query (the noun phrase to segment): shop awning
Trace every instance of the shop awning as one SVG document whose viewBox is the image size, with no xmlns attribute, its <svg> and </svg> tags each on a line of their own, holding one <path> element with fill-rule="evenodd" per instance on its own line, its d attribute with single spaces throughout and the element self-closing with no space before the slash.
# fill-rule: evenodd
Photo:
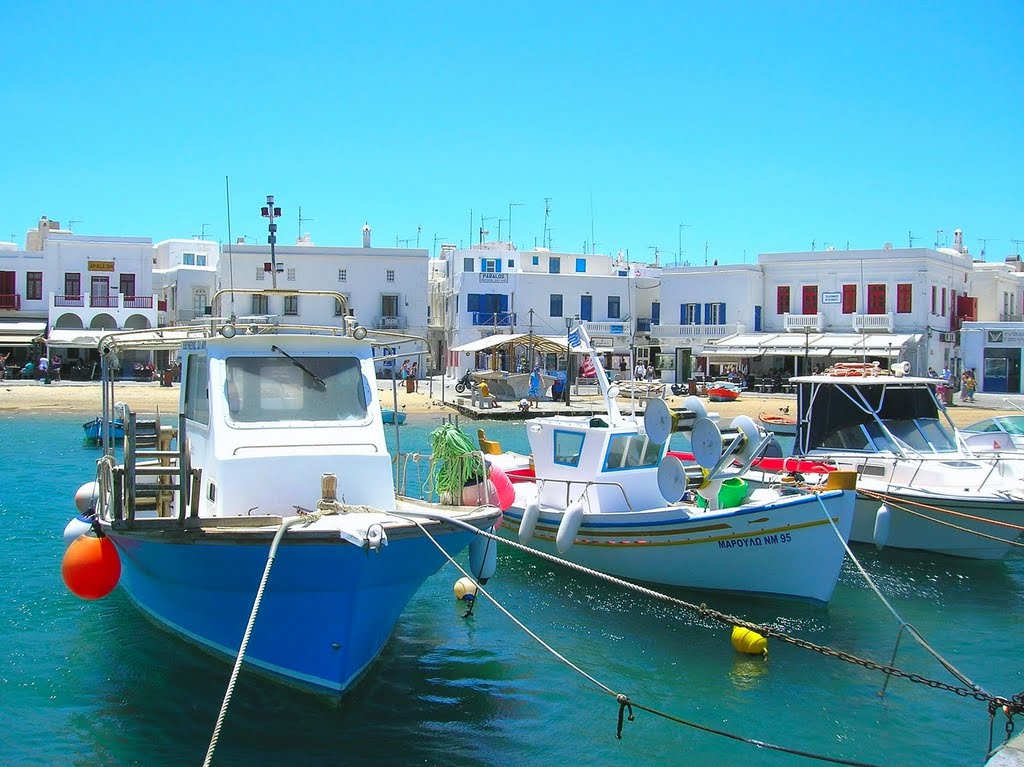
<svg viewBox="0 0 1024 767">
<path fill-rule="evenodd" d="M 5 347 L 23 347 L 28 346 L 46 334 L 46 321 L 7 320 L 9 321 L 0 321 L 0 351 Z"/>
<path fill-rule="evenodd" d="M 733 357 L 788 356 L 830 357 L 852 357 L 865 356 L 895 358 L 901 355 L 907 345 L 920 342 L 921 334 L 874 334 L 818 333 L 771 333 L 737 334 L 707 343 L 697 356 Z"/>
<path fill-rule="evenodd" d="M 75 329 L 68 329 L 52 329 L 46 339 L 48 346 L 66 348 L 87 348 L 96 349 L 99 341 L 102 336 L 115 332 L 114 330 L 92 329 L 79 328 Z"/>
</svg>

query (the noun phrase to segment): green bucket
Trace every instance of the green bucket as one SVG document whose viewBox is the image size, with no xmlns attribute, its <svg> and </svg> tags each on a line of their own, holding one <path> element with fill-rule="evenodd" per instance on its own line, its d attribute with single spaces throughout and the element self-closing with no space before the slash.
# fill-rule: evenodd
<svg viewBox="0 0 1024 767">
<path fill-rule="evenodd" d="M 718 495 L 719 505 L 719 509 L 723 509 L 732 508 L 741 505 L 745 500 L 747 492 L 747 481 L 737 477 L 732 477 L 723 482 Z M 697 505 L 703 508 L 707 506 L 707 502 L 702 496 L 697 495 Z"/>
</svg>

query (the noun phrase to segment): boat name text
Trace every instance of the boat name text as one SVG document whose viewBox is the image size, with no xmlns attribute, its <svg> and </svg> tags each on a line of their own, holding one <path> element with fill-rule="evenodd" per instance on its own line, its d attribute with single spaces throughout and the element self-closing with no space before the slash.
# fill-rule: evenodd
<svg viewBox="0 0 1024 767">
<path fill-rule="evenodd" d="M 791 541 L 791 533 L 781 533 L 749 538 L 729 539 L 717 541 L 719 548 L 727 548 L 758 547 L 764 545 L 772 545 L 776 544 L 787 543 Z"/>
</svg>

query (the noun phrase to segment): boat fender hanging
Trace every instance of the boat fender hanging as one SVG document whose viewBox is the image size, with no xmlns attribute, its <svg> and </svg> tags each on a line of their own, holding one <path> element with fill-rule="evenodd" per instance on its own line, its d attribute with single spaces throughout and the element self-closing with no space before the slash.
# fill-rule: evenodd
<svg viewBox="0 0 1024 767">
<path fill-rule="evenodd" d="M 518 534 L 519 541 L 526 546 L 533 536 L 539 519 L 540 507 L 538 501 L 531 501 L 525 508 L 520 522 Z"/>
<path fill-rule="evenodd" d="M 731 641 L 733 646 L 736 651 L 746 654 L 767 656 L 768 652 L 767 645 L 767 639 L 763 636 L 749 629 L 738 626 L 734 626 L 731 636 Z"/>
<path fill-rule="evenodd" d="M 470 572 L 481 584 L 485 584 L 496 572 L 497 561 L 496 557 L 497 545 L 493 539 L 477 534 L 469 546 Z M 493 527 L 487 531 L 493 533 Z"/>
<path fill-rule="evenodd" d="M 489 478 L 494 487 L 499 507 L 503 512 L 508 510 L 514 501 L 515 497 L 515 489 L 510 479 L 503 469 L 493 463 L 489 463 Z"/>
<path fill-rule="evenodd" d="M 94 510 L 94 506 L 99 495 L 99 484 L 95 481 L 91 481 L 80 486 L 75 493 L 74 499 L 76 507 L 80 515 L 84 515 L 88 514 Z"/>
<path fill-rule="evenodd" d="M 883 503 L 877 510 L 875 520 L 873 534 L 873 540 L 876 546 L 879 550 L 883 549 L 887 543 L 890 531 L 891 521 L 891 513 L 887 506 Z"/>
<path fill-rule="evenodd" d="M 583 505 L 579 502 L 575 502 L 567 507 L 563 515 L 556 534 L 556 546 L 560 554 L 564 554 L 573 545 L 583 519 Z"/>
<path fill-rule="evenodd" d="M 65 550 L 80 537 L 93 529 L 93 518 L 80 514 L 68 521 L 63 533 L 63 538 L 65 546 Z"/>
<path fill-rule="evenodd" d="M 116 586 L 121 573 L 121 565 L 118 553 L 111 539 L 105 536 L 101 538 L 90 535 L 82 535 L 69 546 L 63 557 L 61 568 L 62 578 L 71 592 L 84 599 L 99 599 L 110 593 Z"/>
</svg>

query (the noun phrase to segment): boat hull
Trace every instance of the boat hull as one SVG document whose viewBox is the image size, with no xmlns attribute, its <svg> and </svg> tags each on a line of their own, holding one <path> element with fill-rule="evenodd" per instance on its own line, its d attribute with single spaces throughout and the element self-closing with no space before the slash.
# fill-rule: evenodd
<svg viewBox="0 0 1024 767">
<path fill-rule="evenodd" d="M 563 513 L 543 508 L 529 546 L 592 569 L 631 580 L 687 588 L 804 600 L 821 604 L 829 602 L 840 572 L 853 516 L 853 491 L 828 491 L 816 496 L 788 496 L 774 502 L 712 512 L 692 513 L 691 507 L 670 507 L 648 511 L 612 513 L 586 513 L 572 546 L 559 556 L 554 541 Z M 506 511 L 502 534 L 513 538 L 518 532 L 525 506 L 533 496 L 518 489 L 516 502 Z"/>
<path fill-rule="evenodd" d="M 994 520 L 1024 527 L 1024 501 L 963 496 L 955 497 L 878 488 L 877 492 L 886 496 L 890 519 L 888 536 L 884 542 L 885 547 L 929 551 L 946 555 L 983 560 L 1001 559 L 1007 554 L 1012 542 L 1020 536 L 1020 530 L 986 523 L 980 520 Z M 858 492 L 850 540 L 860 543 L 875 543 L 874 533 L 877 512 L 882 503 L 878 497 Z M 968 516 L 964 517 L 945 514 L 930 507 L 945 509 Z M 952 528 L 949 524 L 975 531 L 991 538 Z M 859 486 L 864 490 L 872 490 L 860 479 Z M 901 506 L 913 512 L 902 511 Z"/>
<path fill-rule="evenodd" d="M 97 418 L 83 425 L 84 437 L 86 442 L 95 445 L 99 445 L 102 440 L 102 419 Z M 124 429 L 123 422 L 119 420 L 114 420 L 110 426 L 110 436 L 111 440 L 122 440 L 124 437 Z"/>
<path fill-rule="evenodd" d="M 437 547 L 422 535 L 393 540 L 378 554 L 335 537 L 314 539 L 288 532 L 278 550 L 246 653 L 246 663 L 288 684 L 336 696 L 350 688 L 382 650 L 406 604 L 423 582 L 447 561 Z M 265 566 L 274 529 L 258 535 L 190 535 L 186 532 L 107 532 L 119 551 L 122 567 L 120 585 L 143 611 L 165 628 L 220 655 L 233 659 L 237 654 Z M 449 554 L 457 554 L 474 537 L 470 531 L 453 530 L 434 535 Z"/>
</svg>

